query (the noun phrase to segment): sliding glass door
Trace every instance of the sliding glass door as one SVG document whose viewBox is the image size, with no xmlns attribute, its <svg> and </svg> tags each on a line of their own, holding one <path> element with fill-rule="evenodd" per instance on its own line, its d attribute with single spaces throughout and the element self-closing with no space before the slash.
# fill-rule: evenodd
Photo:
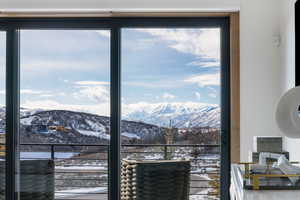
<svg viewBox="0 0 300 200">
<path fill-rule="evenodd" d="M 128 177 L 120 167 L 127 162 L 155 163 L 188 162 L 192 165 L 184 174 L 186 178 L 178 177 L 176 185 L 186 187 L 183 192 L 175 188 L 169 188 L 171 192 L 163 195 L 173 195 L 175 200 L 186 191 L 188 200 L 213 199 L 229 199 L 229 161 L 230 115 L 229 48 L 229 31 L 228 18 L 141 18 L 41 19 L 8 19 L 0 22 L 7 36 L 7 53 L 6 76 L 2 75 L 1 82 L 6 77 L 9 84 L 7 92 L 0 81 L 0 105 L 5 103 L 5 99 L 1 92 L 7 93 L 6 108 L 9 118 L 0 114 L 0 137 L 2 124 L 7 123 L 5 131 L 8 135 L 9 142 L 6 148 L 9 153 L 5 155 L 9 168 L 6 172 L 6 190 L 1 188 L 0 198 L 4 199 L 4 190 L 7 200 L 43 199 L 56 200 L 68 199 L 101 200 L 120 200 L 131 185 L 123 187 Z M 164 176 L 148 182 L 151 187 L 173 173 L 158 169 L 155 173 Z M 1 41 L 3 34 L 0 38 L 0 60 L 4 53 L 5 45 Z"/>
<path fill-rule="evenodd" d="M 220 151 L 220 136 L 221 114 L 220 110 L 221 84 L 220 47 L 221 32 L 220 28 L 124 28 L 122 32 L 122 113 L 121 137 L 123 146 L 123 158 L 134 160 L 145 160 L 159 163 L 163 160 L 191 160 L 191 171 L 189 193 L 191 199 L 205 199 L 210 198 L 219 199 Z"/>
</svg>

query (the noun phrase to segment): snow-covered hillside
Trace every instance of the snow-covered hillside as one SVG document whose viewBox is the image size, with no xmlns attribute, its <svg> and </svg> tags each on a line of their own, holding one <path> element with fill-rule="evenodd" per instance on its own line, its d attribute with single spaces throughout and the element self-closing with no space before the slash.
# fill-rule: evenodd
<svg viewBox="0 0 300 200">
<path fill-rule="evenodd" d="M 135 121 L 141 121 L 147 123 L 154 124 L 160 126 L 169 126 L 171 120 L 172 126 L 179 128 L 196 127 L 204 127 L 208 126 L 217 128 L 220 127 L 220 106 L 216 105 L 189 102 L 185 103 L 165 103 L 151 104 L 145 103 L 133 104 L 123 107 L 123 119 Z"/>
<path fill-rule="evenodd" d="M 22 142 L 34 143 L 32 142 L 41 143 L 49 142 L 54 143 L 82 143 L 86 144 L 93 143 L 107 143 L 110 138 L 110 118 L 105 116 L 100 116 L 92 114 L 62 110 L 56 110 L 40 111 L 24 109 L 21 110 L 20 129 Z M 140 122 L 122 120 L 121 127 L 121 133 L 123 141 L 131 140 L 135 139 L 145 141 L 152 141 L 162 137 L 163 128 L 158 127 L 158 126 Z M 5 110 L 3 107 L 0 111 L 0 133 L 5 133 Z"/>
</svg>

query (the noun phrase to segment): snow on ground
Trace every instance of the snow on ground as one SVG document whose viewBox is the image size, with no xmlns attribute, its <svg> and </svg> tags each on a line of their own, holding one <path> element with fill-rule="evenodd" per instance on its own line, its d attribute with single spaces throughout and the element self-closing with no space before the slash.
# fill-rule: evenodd
<svg viewBox="0 0 300 200">
<path fill-rule="evenodd" d="M 21 152 L 20 156 L 22 160 L 23 159 L 50 159 L 51 157 L 51 152 Z M 55 154 L 55 158 L 59 158 L 63 159 L 70 158 L 78 154 L 79 153 L 67 152 L 56 152 Z"/>
<path fill-rule="evenodd" d="M 101 124 L 96 123 L 91 121 L 87 119 L 85 119 L 86 123 L 94 130 L 98 132 L 100 132 L 105 133 L 106 131 L 105 126 L 104 126 Z"/>
<path fill-rule="evenodd" d="M 141 139 L 141 137 L 134 133 L 124 132 L 122 132 L 121 135 L 129 138 Z"/>
<path fill-rule="evenodd" d="M 103 139 L 110 140 L 110 135 L 100 132 L 91 131 L 85 130 L 77 129 L 78 132 L 83 135 L 91 136 L 95 136 Z"/>
<path fill-rule="evenodd" d="M 163 159 L 163 155 L 161 154 L 155 154 L 151 155 L 146 155 L 144 156 L 146 160 L 156 160 Z"/>
<path fill-rule="evenodd" d="M 91 170 L 107 170 L 107 167 L 101 166 L 86 166 L 82 165 L 84 166 L 56 166 L 55 169 L 64 170 L 88 170 L 86 171 Z"/>
<path fill-rule="evenodd" d="M 106 134 L 105 132 L 91 131 L 79 129 L 77 129 L 78 132 L 83 135 L 92 136 L 98 137 L 103 139 L 110 140 L 110 135 Z M 122 133 L 121 134 L 121 135 L 132 139 L 141 139 L 141 137 L 134 133 L 124 132 Z"/>
<path fill-rule="evenodd" d="M 219 160 L 220 159 L 220 155 L 216 154 L 208 154 L 210 155 L 205 155 L 201 156 L 201 159 L 208 159 L 208 160 L 212 159 Z"/>
<path fill-rule="evenodd" d="M 102 193 L 108 192 L 107 191 L 107 187 L 95 187 L 93 188 L 81 188 L 77 189 L 63 190 L 57 191 L 55 194 L 55 198 L 67 197 L 74 196 L 80 196 L 84 194 Z"/>
<path fill-rule="evenodd" d="M 23 118 L 20 120 L 21 124 L 26 125 L 32 125 L 32 122 L 35 117 L 36 116 L 31 116 L 29 117 Z"/>
</svg>

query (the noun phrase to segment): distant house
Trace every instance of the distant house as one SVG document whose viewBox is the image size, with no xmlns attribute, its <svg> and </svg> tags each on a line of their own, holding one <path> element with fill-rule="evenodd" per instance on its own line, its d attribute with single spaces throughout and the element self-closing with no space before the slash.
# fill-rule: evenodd
<svg viewBox="0 0 300 200">
<path fill-rule="evenodd" d="M 5 155 L 5 134 L 4 133 L 0 133 L 0 157 L 6 156 Z"/>
</svg>

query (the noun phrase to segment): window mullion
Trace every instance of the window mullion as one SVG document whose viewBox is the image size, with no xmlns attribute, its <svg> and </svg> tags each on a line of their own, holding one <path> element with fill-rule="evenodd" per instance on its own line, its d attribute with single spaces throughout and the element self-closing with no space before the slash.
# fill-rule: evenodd
<svg viewBox="0 0 300 200">
<path fill-rule="evenodd" d="M 120 27 L 114 26 L 111 30 L 111 112 L 110 114 L 111 118 L 111 122 L 110 126 L 111 128 L 111 132 L 109 154 L 109 200 L 120 200 L 120 161 L 121 157 L 120 153 L 121 149 L 120 142 L 120 129 L 121 123 L 120 119 L 121 105 L 121 71 L 121 32 Z"/>
<path fill-rule="evenodd" d="M 6 200 L 19 200 L 19 136 L 19 112 L 20 104 L 19 99 L 20 89 L 19 84 L 20 80 L 19 59 L 19 30 L 12 28 L 7 29 L 6 54 L 6 146 L 7 144 L 6 154 Z"/>
</svg>

